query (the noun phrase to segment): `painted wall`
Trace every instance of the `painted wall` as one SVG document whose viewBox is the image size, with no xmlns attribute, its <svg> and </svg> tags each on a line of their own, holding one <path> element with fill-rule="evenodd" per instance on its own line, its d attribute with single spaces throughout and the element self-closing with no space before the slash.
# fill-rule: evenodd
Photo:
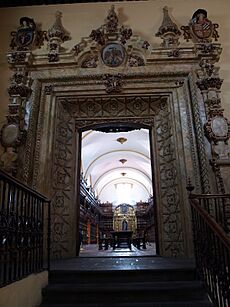
<svg viewBox="0 0 230 307">
<path fill-rule="evenodd" d="M 33 307 L 41 305 L 42 298 L 41 289 L 45 287 L 48 283 L 48 272 L 46 271 L 41 273 L 36 274 L 32 274 L 29 276 L 21 280 L 0 289 L 0 307 Z"/>
<path fill-rule="evenodd" d="M 222 45 L 223 49 L 220 62 L 220 74 L 224 81 L 222 88 L 222 103 L 225 110 L 225 115 L 230 118 L 230 39 L 230 20 L 229 16 L 230 4 L 230 0 L 202 0 L 202 5 L 200 0 L 154 0 L 156 1 L 120 2 L 113 2 L 118 13 L 119 21 L 133 29 L 134 34 L 140 35 L 151 43 L 153 47 L 160 45 L 162 39 L 154 37 L 162 21 L 162 8 L 167 5 L 178 26 L 187 25 L 194 11 L 198 8 L 205 8 L 208 12 L 208 17 L 214 22 L 220 25 L 219 31 L 220 37 L 219 41 Z M 10 39 L 10 32 L 16 30 L 19 25 L 19 18 L 23 16 L 32 17 L 37 23 L 41 23 L 43 30 L 47 30 L 52 24 L 54 20 L 54 15 L 57 10 L 63 12 L 63 24 L 67 30 L 71 33 L 72 40 L 65 43 L 64 48 L 70 49 L 81 40 L 81 38 L 89 35 L 92 29 L 97 29 L 104 21 L 112 3 L 89 3 L 85 4 L 55 5 L 11 8 L 0 9 L 0 22 L 1 36 L 0 59 L 0 71 L 1 75 L 0 90 L 0 126 L 2 126 L 7 112 L 8 98 L 7 89 L 11 74 L 7 63 L 6 54 L 9 49 Z M 192 45 L 181 38 L 181 45 Z M 46 52 L 46 45 L 42 49 L 37 52 Z"/>
</svg>

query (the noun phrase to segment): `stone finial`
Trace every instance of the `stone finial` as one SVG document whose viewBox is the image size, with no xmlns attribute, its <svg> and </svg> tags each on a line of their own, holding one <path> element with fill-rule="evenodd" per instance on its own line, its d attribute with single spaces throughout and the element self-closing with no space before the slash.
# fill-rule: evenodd
<svg viewBox="0 0 230 307">
<path fill-rule="evenodd" d="M 161 37 L 163 40 L 162 46 L 166 48 L 169 48 L 178 46 L 179 44 L 178 40 L 181 33 L 177 26 L 172 20 L 169 15 L 167 6 L 166 5 L 163 9 L 163 15 L 164 13 L 162 24 L 159 29 L 157 33 L 155 34 L 157 37 Z"/>
<path fill-rule="evenodd" d="M 47 34 L 48 39 L 57 38 L 59 38 L 60 39 L 62 43 L 68 40 L 70 40 L 70 33 L 63 27 L 61 19 L 62 17 L 62 13 L 59 11 L 57 11 L 55 15 L 55 21 L 53 25 L 48 29 Z"/>
<path fill-rule="evenodd" d="M 49 52 L 48 56 L 49 62 L 57 62 L 59 59 L 58 55 L 60 50 L 61 44 L 65 42 L 66 41 L 70 40 L 70 33 L 63 27 L 61 19 L 62 15 L 62 13 L 58 11 L 57 10 L 55 17 L 55 21 L 53 25 L 48 29 L 47 34 L 47 38 L 48 42 Z"/>
<path fill-rule="evenodd" d="M 120 26 L 118 22 L 118 17 L 115 11 L 115 9 L 114 5 L 112 5 L 107 17 L 106 18 L 106 22 L 99 28 L 95 30 L 92 30 L 91 35 L 90 33 L 90 38 L 98 43 L 99 45 L 104 46 L 109 41 L 120 41 L 124 46 L 131 37 L 132 35 L 132 29 L 128 28 L 124 26 Z"/>
<path fill-rule="evenodd" d="M 115 9 L 114 5 L 112 5 L 108 15 L 106 19 L 106 29 L 108 33 L 112 33 L 117 32 L 118 28 L 118 17 L 115 11 Z"/>
</svg>

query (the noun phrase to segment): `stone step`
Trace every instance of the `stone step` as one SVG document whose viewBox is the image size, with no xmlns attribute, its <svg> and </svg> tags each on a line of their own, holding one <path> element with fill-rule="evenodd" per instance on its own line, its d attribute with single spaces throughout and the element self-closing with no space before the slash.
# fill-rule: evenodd
<svg viewBox="0 0 230 307">
<path fill-rule="evenodd" d="M 198 281 L 174 282 L 157 282 L 125 283 L 78 284 L 52 284 L 43 289 L 43 297 L 45 303 L 81 303 L 104 303 L 108 302 L 119 303 L 142 302 L 171 301 L 191 301 L 207 299 L 207 297 L 201 283 Z"/>
<path fill-rule="evenodd" d="M 191 281 L 196 279 L 196 273 L 194 269 L 155 269 L 153 270 L 117 270 L 93 271 L 74 271 L 56 270 L 50 272 L 50 282 L 58 284 L 59 283 L 67 283 L 84 284 L 89 282 L 98 284 L 108 282 L 141 282 L 164 281 L 184 281 L 182 280 Z"/>
<path fill-rule="evenodd" d="M 198 300 L 194 301 L 185 301 L 181 302 L 177 301 L 165 302 L 144 302 L 134 303 L 136 302 L 130 303 L 114 303 L 112 302 L 104 304 L 99 303 L 85 304 L 78 303 L 72 304 L 67 304 L 59 303 L 61 304 L 53 303 L 55 304 L 49 303 L 44 303 L 39 306 L 42 307 L 213 307 L 213 304 L 207 300 L 203 300 L 201 301 Z"/>
</svg>

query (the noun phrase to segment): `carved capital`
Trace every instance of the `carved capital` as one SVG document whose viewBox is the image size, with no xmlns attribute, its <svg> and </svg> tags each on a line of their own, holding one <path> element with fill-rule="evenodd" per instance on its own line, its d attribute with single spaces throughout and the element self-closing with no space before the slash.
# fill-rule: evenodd
<svg viewBox="0 0 230 307">
<path fill-rule="evenodd" d="M 19 96 L 23 98 L 25 98 L 29 96 L 31 94 L 32 90 L 25 85 L 21 85 L 13 84 L 15 85 L 11 85 L 8 89 L 8 92 L 10 96 Z"/>
<path fill-rule="evenodd" d="M 8 54 L 7 53 L 8 63 L 13 65 L 15 65 L 13 66 L 20 65 L 24 64 L 24 65 L 28 64 L 31 56 L 31 55 L 32 54 L 27 51 L 14 51 L 16 52 L 12 52 Z"/>
<path fill-rule="evenodd" d="M 200 90 L 202 91 L 206 91 L 212 89 L 216 90 L 220 90 L 223 80 L 222 80 L 218 77 L 212 77 L 208 78 L 204 78 L 200 80 L 197 81 L 197 85 Z"/>
<path fill-rule="evenodd" d="M 210 58 L 210 56 L 212 60 L 216 62 L 219 60 L 220 55 L 222 51 L 221 45 L 217 43 L 210 43 L 206 42 L 208 43 L 195 43 L 195 50 L 196 54 L 200 57 L 206 57 Z"/>
</svg>

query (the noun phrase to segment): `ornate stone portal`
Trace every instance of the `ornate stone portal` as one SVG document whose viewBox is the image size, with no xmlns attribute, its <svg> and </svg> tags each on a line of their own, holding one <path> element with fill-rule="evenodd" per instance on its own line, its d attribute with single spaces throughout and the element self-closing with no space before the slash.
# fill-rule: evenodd
<svg viewBox="0 0 230 307">
<path fill-rule="evenodd" d="M 204 75 L 213 69 L 212 65 L 218 60 L 221 49 L 219 44 L 211 42 L 214 30 L 204 33 L 204 40 L 200 32 L 200 19 L 192 21 L 199 24 L 186 29 L 187 36 L 192 28 L 193 41 L 199 34 L 199 38 L 191 48 L 178 48 L 180 32 L 169 16 L 168 11 L 164 7 L 164 20 L 157 34 L 163 39 L 163 46 L 157 49 L 152 49 L 149 43 L 139 37 L 133 35 L 132 30 L 119 25 L 117 16 L 113 6 L 104 24 L 68 52 L 59 46 L 71 37 L 61 24 L 60 14 L 58 14 L 58 38 L 56 48 L 52 49 L 49 41 L 47 54 L 33 54 L 36 31 L 29 29 L 32 38 L 29 45 L 19 47 L 7 55 L 14 71 L 22 72 L 24 77 L 19 80 L 15 74 L 9 93 L 11 97 L 9 106 L 10 114 L 7 125 L 2 128 L 2 144 L 6 147 L 5 158 L 9 156 L 7 151 L 13 150 L 14 156 L 13 160 L 7 164 L 8 171 L 13 171 L 28 184 L 46 194 L 52 199 L 52 258 L 75 257 L 76 242 L 79 220 L 79 181 L 81 152 L 80 147 L 82 130 L 105 124 L 116 123 L 148 128 L 151 136 L 151 155 L 153 163 L 155 201 L 157 209 L 157 228 L 160 255 L 169 256 L 187 256 L 192 254 L 192 243 L 190 221 L 190 213 L 185 186 L 188 178 L 192 178 L 197 192 L 214 192 L 225 189 L 220 166 L 223 156 L 226 166 L 229 160 L 227 141 L 229 137 L 229 124 L 223 116 L 218 95 L 218 76 Z M 212 170 L 207 157 L 215 158 L 215 166 Z M 211 144 L 211 148 L 205 140 L 205 133 Z M 207 88 L 200 87 L 201 79 Z M 11 118 L 16 118 L 13 128 Z M 21 142 L 21 134 L 26 135 Z M 208 120 L 205 125 L 206 111 Z M 209 20 L 203 23 L 211 25 Z M 203 91 L 201 95 L 197 85 Z"/>
</svg>

